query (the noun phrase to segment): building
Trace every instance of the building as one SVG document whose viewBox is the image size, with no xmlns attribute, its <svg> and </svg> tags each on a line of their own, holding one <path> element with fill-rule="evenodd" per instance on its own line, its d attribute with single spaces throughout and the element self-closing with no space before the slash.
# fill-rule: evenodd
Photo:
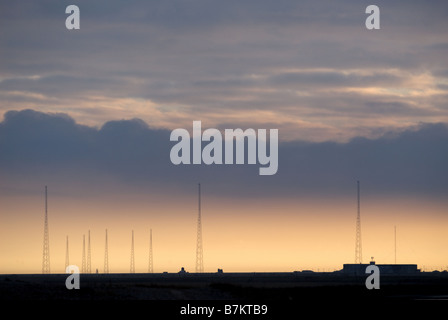
<svg viewBox="0 0 448 320">
<path fill-rule="evenodd" d="M 415 274 L 420 272 L 416 264 L 378 264 L 379 269 L 381 274 L 398 275 L 402 275 Z M 375 261 L 371 261 L 370 264 L 344 264 L 342 272 L 345 274 L 358 275 L 366 275 L 366 268 L 370 265 L 375 265 Z"/>
</svg>

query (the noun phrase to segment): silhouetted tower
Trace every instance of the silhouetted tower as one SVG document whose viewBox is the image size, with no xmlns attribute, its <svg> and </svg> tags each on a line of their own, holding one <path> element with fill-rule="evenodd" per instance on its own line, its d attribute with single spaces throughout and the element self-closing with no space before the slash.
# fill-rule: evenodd
<svg viewBox="0 0 448 320">
<path fill-rule="evenodd" d="M 83 245 L 82 260 L 82 264 L 81 273 L 85 273 L 86 271 L 86 260 L 85 243 L 85 235 L 83 235 Z"/>
<path fill-rule="evenodd" d="M 42 274 L 46 274 L 50 273 L 50 263 L 49 242 L 49 238 L 48 219 L 47 190 L 47 186 L 45 186 L 45 208 L 44 229 L 44 233 L 43 250 Z"/>
<path fill-rule="evenodd" d="M 131 251 L 131 256 L 130 269 L 130 273 L 135 273 L 135 266 L 134 249 L 134 232 L 132 229 L 132 234 Z"/>
<path fill-rule="evenodd" d="M 197 232 L 197 237 L 196 258 L 196 272 L 198 273 L 202 273 L 204 268 L 203 263 L 203 254 L 202 237 L 202 233 L 201 212 L 201 186 L 199 182 L 198 187 L 198 211 Z"/>
<path fill-rule="evenodd" d="M 362 262 L 362 252 L 361 231 L 361 227 L 360 206 L 360 183 L 361 182 L 357 181 L 357 209 L 356 230 L 356 237 L 355 258 L 355 263 L 357 263 L 361 264 Z"/>
<path fill-rule="evenodd" d="M 91 253 L 90 236 L 90 229 L 88 232 L 88 243 L 87 260 L 87 267 L 86 271 L 87 273 L 91 273 Z"/>
<path fill-rule="evenodd" d="M 68 236 L 66 236 L 66 254 L 65 267 L 66 269 L 69 265 L 69 243 Z M 64 272 L 65 274 L 65 269 Z"/>
<path fill-rule="evenodd" d="M 152 240 L 152 229 L 150 229 L 150 234 L 149 251 L 149 262 L 148 273 L 153 273 L 153 257 Z"/>
<path fill-rule="evenodd" d="M 107 230 L 106 228 L 105 241 L 105 248 L 104 265 L 104 273 L 109 273 L 109 269 L 108 252 L 108 237 Z"/>
</svg>

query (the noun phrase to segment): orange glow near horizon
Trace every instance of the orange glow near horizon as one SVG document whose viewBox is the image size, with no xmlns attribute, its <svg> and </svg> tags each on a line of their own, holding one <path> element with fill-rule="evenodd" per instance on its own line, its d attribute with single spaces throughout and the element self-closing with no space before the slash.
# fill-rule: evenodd
<svg viewBox="0 0 448 320">
<path fill-rule="evenodd" d="M 216 272 L 219 267 L 226 272 L 287 272 L 297 270 L 332 271 L 341 269 L 344 263 L 354 263 L 356 205 L 353 200 L 329 199 L 292 199 L 236 200 L 210 197 L 203 202 L 203 239 L 205 272 Z M 110 273 L 127 273 L 130 268 L 131 231 L 135 233 L 135 264 L 137 273 L 147 272 L 149 255 L 149 229 L 153 229 L 154 272 L 178 272 L 182 266 L 189 272 L 194 272 L 195 266 L 197 199 L 159 200 L 150 207 L 148 199 L 143 205 L 130 196 L 103 202 L 88 201 L 80 204 L 73 200 L 60 197 L 51 200 L 49 207 L 50 259 L 52 273 L 65 273 L 66 236 L 69 237 L 69 263 L 82 267 L 82 238 L 89 230 L 91 234 L 92 272 L 103 272 L 105 240 L 105 229 L 108 229 L 109 265 Z M 373 255 L 377 263 L 394 263 L 394 226 L 397 226 L 397 263 L 415 263 L 423 270 L 446 269 L 448 253 L 446 227 L 448 219 L 445 214 L 446 204 L 412 199 L 388 200 L 366 200 L 362 204 L 362 230 L 363 262 L 368 262 Z M 1 200 L 5 214 L 1 227 L 1 256 L 0 273 L 41 273 L 44 211 L 41 197 L 31 197 L 22 201 L 10 197 Z"/>
</svg>

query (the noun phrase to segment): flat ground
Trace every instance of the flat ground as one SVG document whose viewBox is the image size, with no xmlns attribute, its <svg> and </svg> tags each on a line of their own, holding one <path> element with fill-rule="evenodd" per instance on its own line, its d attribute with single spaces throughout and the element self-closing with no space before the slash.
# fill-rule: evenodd
<svg viewBox="0 0 448 320">
<path fill-rule="evenodd" d="M 227 273 L 179 274 L 175 273 L 161 274 L 80 274 L 80 290 L 68 290 L 65 285 L 67 274 L 56 274 L 44 275 L 34 274 L 0 275 L 0 299 L 5 300 L 114 300 L 289 300 L 313 300 L 318 299 L 341 300 L 350 299 L 360 300 L 369 299 L 399 301 L 430 299 L 440 300 L 448 298 L 448 273 L 421 273 L 414 275 L 381 275 L 379 290 L 368 290 L 365 285 L 366 276 L 354 276 L 341 273 Z"/>
<path fill-rule="evenodd" d="M 91 318 L 98 315 L 103 319 L 111 318 L 115 319 L 139 316 L 157 319 L 301 319 L 307 314 L 319 319 L 334 317 L 339 314 L 345 318 L 359 317 L 354 308 L 364 315 L 374 314 L 381 315 L 387 314 L 389 318 L 396 317 L 402 319 L 405 313 L 411 316 L 415 315 L 414 306 L 419 308 L 424 302 L 423 311 L 429 319 L 438 314 L 433 304 L 435 299 L 437 305 L 448 301 L 448 273 L 423 273 L 406 276 L 380 276 L 380 290 L 368 290 L 365 285 L 366 276 L 356 276 L 339 273 L 301 273 L 288 273 L 158 274 L 80 274 L 80 290 L 68 290 L 65 285 L 68 274 L 34 275 L 0 275 L 0 298 L 3 306 L 13 311 L 15 318 L 20 318 L 40 315 L 81 319 L 86 317 Z M 193 313 L 200 308 L 213 308 L 213 315 Z M 269 311 L 265 314 L 256 313 L 257 305 L 259 313 L 262 307 Z M 232 308 L 231 315 L 225 312 Z M 189 314 L 185 315 L 185 310 L 189 310 Z M 429 309 L 427 303 L 431 304 Z"/>
</svg>

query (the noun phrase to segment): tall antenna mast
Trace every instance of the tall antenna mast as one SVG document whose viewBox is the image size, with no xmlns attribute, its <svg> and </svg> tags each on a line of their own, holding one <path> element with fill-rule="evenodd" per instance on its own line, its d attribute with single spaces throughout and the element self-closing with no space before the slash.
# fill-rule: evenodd
<svg viewBox="0 0 448 320">
<path fill-rule="evenodd" d="M 150 235 L 149 252 L 149 262 L 148 273 L 153 273 L 153 257 L 152 240 L 152 229 L 150 229 Z"/>
<path fill-rule="evenodd" d="M 42 274 L 46 274 L 50 273 L 50 262 L 49 243 L 49 239 L 48 220 L 48 216 L 47 195 L 47 186 L 45 186 L 45 208 L 44 229 L 44 233 L 43 250 Z"/>
<path fill-rule="evenodd" d="M 83 245 L 82 260 L 82 264 L 81 273 L 85 273 L 86 271 L 86 260 L 85 243 L 85 235 L 83 235 Z"/>
<path fill-rule="evenodd" d="M 196 259 L 196 272 L 198 273 L 202 273 L 204 268 L 203 263 L 203 254 L 202 237 L 202 233 L 201 212 L 201 186 L 199 182 L 198 187 L 198 211 L 197 232 L 197 238 Z"/>
<path fill-rule="evenodd" d="M 131 251 L 131 258 L 130 269 L 130 273 L 135 273 L 135 266 L 134 249 L 134 232 L 132 229 L 132 234 Z"/>
<path fill-rule="evenodd" d="M 66 236 L 66 254 L 65 267 L 67 268 L 69 265 L 69 243 L 68 236 Z M 65 273 L 65 270 L 64 271 Z"/>
<path fill-rule="evenodd" d="M 108 254 L 108 239 L 107 230 L 106 228 L 105 243 L 105 250 L 104 267 L 104 273 L 109 273 L 109 269 Z"/>
<path fill-rule="evenodd" d="M 88 230 L 88 245 L 87 262 L 87 268 L 86 272 L 89 273 L 91 273 L 91 254 L 90 237 L 90 230 Z"/>
<path fill-rule="evenodd" d="M 357 210 L 356 231 L 356 236 L 355 257 L 355 263 L 363 264 L 362 263 L 362 251 L 361 232 L 361 228 L 360 207 L 360 183 L 361 182 L 357 181 Z"/>
</svg>

